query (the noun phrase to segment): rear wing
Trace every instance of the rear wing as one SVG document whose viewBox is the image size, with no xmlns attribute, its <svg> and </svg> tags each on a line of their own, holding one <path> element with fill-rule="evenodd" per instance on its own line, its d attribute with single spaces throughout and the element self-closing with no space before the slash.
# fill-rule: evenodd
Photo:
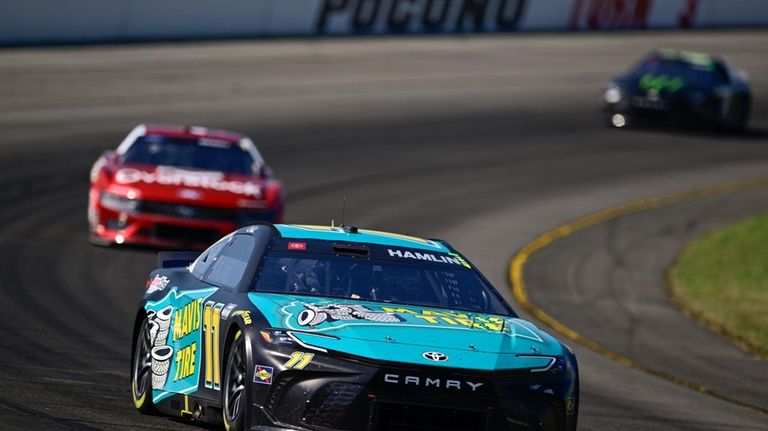
<svg viewBox="0 0 768 431">
<path fill-rule="evenodd" d="M 200 254 L 199 252 L 184 252 L 173 251 L 169 252 L 158 252 L 158 268 L 172 268 L 185 267 L 191 264 Z"/>
</svg>

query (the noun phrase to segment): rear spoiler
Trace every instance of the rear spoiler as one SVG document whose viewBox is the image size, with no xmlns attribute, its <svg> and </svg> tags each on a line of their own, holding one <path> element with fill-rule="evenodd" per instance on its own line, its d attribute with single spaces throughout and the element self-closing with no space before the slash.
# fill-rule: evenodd
<svg viewBox="0 0 768 431">
<path fill-rule="evenodd" d="M 191 264 L 200 254 L 199 252 L 185 252 L 172 251 L 168 252 L 158 252 L 158 268 L 170 268 L 185 267 Z"/>
</svg>

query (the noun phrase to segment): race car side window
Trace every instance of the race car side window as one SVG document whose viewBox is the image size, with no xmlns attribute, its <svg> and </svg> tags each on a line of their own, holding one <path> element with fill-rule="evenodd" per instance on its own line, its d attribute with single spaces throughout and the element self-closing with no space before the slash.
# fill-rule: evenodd
<svg viewBox="0 0 768 431">
<path fill-rule="evenodd" d="M 715 65 L 714 71 L 716 79 L 715 80 L 715 85 L 725 85 L 730 84 L 730 76 L 727 69 L 724 64 L 717 62 Z"/>
<path fill-rule="evenodd" d="M 208 270 L 216 259 L 216 257 L 227 243 L 232 235 L 227 235 L 203 252 L 192 264 L 189 269 L 194 276 L 202 280 L 204 276 L 208 271 Z"/>
<path fill-rule="evenodd" d="M 204 276 L 203 280 L 209 283 L 229 288 L 237 288 L 244 277 L 247 267 L 256 244 L 256 240 L 253 235 L 245 234 L 239 234 L 230 237 L 221 250 L 213 259 L 210 270 Z"/>
</svg>

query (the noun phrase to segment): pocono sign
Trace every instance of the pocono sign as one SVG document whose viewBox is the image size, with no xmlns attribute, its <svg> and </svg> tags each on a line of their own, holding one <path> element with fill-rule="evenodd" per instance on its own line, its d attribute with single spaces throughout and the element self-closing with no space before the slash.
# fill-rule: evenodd
<svg viewBox="0 0 768 431">
<path fill-rule="evenodd" d="M 261 198 L 261 187 L 257 184 L 241 181 L 229 181 L 225 179 L 224 174 L 217 172 L 206 172 L 192 171 L 163 166 L 158 166 L 153 173 L 132 168 L 122 168 L 115 175 L 115 181 L 120 184 L 132 184 L 139 183 L 195 187 L 251 196 Z"/>
<path fill-rule="evenodd" d="M 341 30 L 353 33 L 365 33 L 434 32 L 516 31 L 525 12 L 528 0 L 322 0 L 315 29 L 319 33 L 337 33 Z"/>
</svg>

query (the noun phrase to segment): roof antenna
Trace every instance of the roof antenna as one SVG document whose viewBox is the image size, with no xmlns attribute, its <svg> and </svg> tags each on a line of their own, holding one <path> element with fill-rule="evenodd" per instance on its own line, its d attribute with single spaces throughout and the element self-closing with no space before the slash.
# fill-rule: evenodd
<svg viewBox="0 0 768 431">
<path fill-rule="evenodd" d="M 347 196 L 343 197 L 343 203 L 342 210 L 341 225 L 339 226 L 345 226 L 345 216 L 346 206 Z"/>
</svg>

